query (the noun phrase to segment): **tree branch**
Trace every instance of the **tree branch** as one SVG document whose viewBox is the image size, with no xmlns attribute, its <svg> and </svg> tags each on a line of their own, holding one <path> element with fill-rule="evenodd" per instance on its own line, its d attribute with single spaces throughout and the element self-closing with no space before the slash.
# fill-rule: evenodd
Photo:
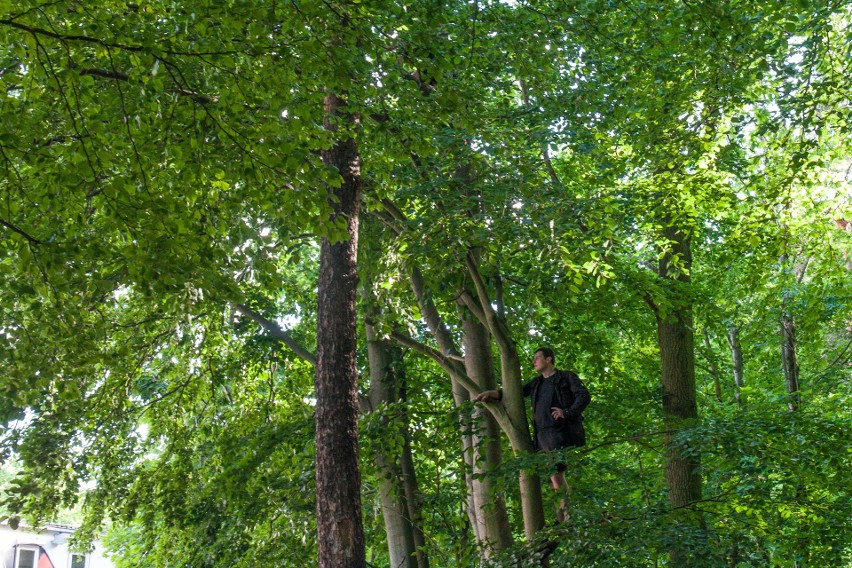
<svg viewBox="0 0 852 568">
<path fill-rule="evenodd" d="M 85 76 L 95 76 L 115 80 L 126 81 L 130 80 L 127 74 L 117 71 L 108 70 L 92 68 L 85 68 L 80 71 L 80 75 Z"/>
<path fill-rule="evenodd" d="M 504 323 L 498 316 L 491 304 L 487 289 L 478 268 L 475 260 L 469 251 L 465 258 L 468 271 L 473 281 L 479 298 L 479 302 L 485 317 L 485 324 L 497 342 L 501 351 L 507 353 L 515 353 L 514 345 L 509 332 Z"/>
<path fill-rule="evenodd" d="M 460 300 L 483 325 L 488 326 L 485 314 L 483 310 L 476 300 L 468 290 L 463 290 L 457 295 L 457 300 Z"/>
<path fill-rule="evenodd" d="M 266 319 L 261 315 L 242 304 L 231 304 L 234 310 L 257 323 L 274 337 L 283 343 L 299 357 L 316 367 L 316 356 L 305 348 L 297 341 L 295 340 L 275 322 Z"/>
<path fill-rule="evenodd" d="M 32 244 L 44 244 L 42 241 L 33 237 L 21 229 L 10 223 L 0 218 L 0 224 L 17 233 L 25 238 L 29 242 Z"/>
<path fill-rule="evenodd" d="M 421 343 L 417 341 L 409 336 L 398 331 L 391 331 L 391 338 L 414 351 L 427 356 L 434 360 L 437 364 L 472 395 L 480 394 L 481 390 L 474 380 L 467 375 L 462 365 L 457 362 L 455 357 L 443 354 L 438 350 Z"/>
<path fill-rule="evenodd" d="M 552 182 L 558 186 L 562 186 L 562 183 L 554 169 L 548 152 L 546 143 L 542 145 L 542 157 L 546 167 L 549 176 Z M 519 79 L 519 83 L 521 90 L 524 105 L 529 108 L 531 106 L 525 81 L 523 79 Z"/>
<path fill-rule="evenodd" d="M 12 19 L 0 19 L 0 25 L 11 27 L 28 33 L 34 36 L 44 36 L 64 42 L 71 41 L 87 43 L 93 44 L 107 48 L 112 48 L 130 52 L 144 52 L 150 49 L 146 46 L 121 44 L 119 43 L 110 43 L 99 38 L 81 35 L 64 35 L 42 28 L 27 25 L 17 22 Z M 203 52 L 199 52 L 168 50 L 164 50 L 159 51 L 168 55 L 187 56 L 234 55 L 242 52 L 238 50 L 230 50 Z"/>
</svg>

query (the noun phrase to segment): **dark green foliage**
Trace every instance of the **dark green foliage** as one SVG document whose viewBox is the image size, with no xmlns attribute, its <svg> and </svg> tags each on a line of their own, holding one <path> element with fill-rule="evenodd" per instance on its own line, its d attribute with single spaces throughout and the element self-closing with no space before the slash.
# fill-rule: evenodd
<svg viewBox="0 0 852 568">
<path fill-rule="evenodd" d="M 119 566 L 306 566 L 315 555 L 312 368 L 232 305 L 239 304 L 284 327 L 309 352 L 315 346 L 318 237 L 341 238 L 342 226 L 328 222 L 328 189 L 340 180 L 318 157 L 334 140 L 322 127 L 325 89 L 345 91 L 360 114 L 365 187 L 361 268 L 381 334 L 399 330 L 433 346 L 407 279 L 418 265 L 453 337 L 459 338 L 458 291 L 471 288 L 463 260 L 471 247 L 481 252 L 480 270 L 515 339 L 526 377 L 535 348 L 553 346 L 559 367 L 576 369 L 593 393 L 586 415 L 589 445 L 561 456 L 569 465 L 570 521 L 522 544 L 517 472 L 531 465 L 546 477 L 556 456 L 510 455 L 492 475 L 508 506 L 517 545 L 492 560 L 495 565 L 530 565 L 548 538 L 558 542 L 550 566 L 663 566 L 672 543 L 682 544 L 691 566 L 841 566 L 852 562 L 849 431 L 852 294 L 849 178 L 850 8 L 843 2 L 414 2 L 261 2 L 37 3 L 17 0 L 0 4 L 0 454 L 20 465 L 15 475 L 3 472 L 3 513 L 39 523 L 84 497 L 81 544 L 111 526 L 107 540 Z M 475 566 L 482 562 L 466 513 L 463 450 L 449 380 L 437 366 L 410 353 L 405 359 L 407 401 L 377 409 L 361 423 L 364 514 L 369 563 L 384 566 L 386 553 L 373 456 L 402 448 L 394 420 L 407 413 L 432 566 Z M 655 316 L 686 306 L 693 306 L 699 418 L 678 432 L 676 447 L 701 454 L 704 499 L 688 508 L 689 525 L 668 508 L 662 473 L 664 428 Z M 670 224 L 689 232 L 693 257 L 691 284 L 661 280 L 656 272 Z M 791 414 L 781 366 L 779 323 L 783 312 L 796 320 L 801 406 Z M 734 385 L 727 333 L 738 329 L 744 356 L 744 386 Z M 545 488 L 548 516 L 557 499 Z M 388 199 L 403 215 L 390 220 Z"/>
</svg>

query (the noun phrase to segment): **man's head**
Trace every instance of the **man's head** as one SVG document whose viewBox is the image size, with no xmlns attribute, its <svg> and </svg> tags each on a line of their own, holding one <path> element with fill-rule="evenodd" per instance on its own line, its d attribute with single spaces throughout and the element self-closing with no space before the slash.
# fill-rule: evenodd
<svg viewBox="0 0 852 568">
<path fill-rule="evenodd" d="M 553 350 L 546 347 L 541 347 L 534 352 L 533 361 L 533 367 L 536 372 L 540 372 L 555 367 L 555 359 Z"/>
</svg>

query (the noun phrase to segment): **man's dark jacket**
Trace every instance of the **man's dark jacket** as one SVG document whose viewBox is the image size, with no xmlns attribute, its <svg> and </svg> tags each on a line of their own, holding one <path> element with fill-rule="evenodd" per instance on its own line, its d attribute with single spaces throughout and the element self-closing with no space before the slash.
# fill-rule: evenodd
<svg viewBox="0 0 852 568">
<path fill-rule="evenodd" d="M 555 400 L 554 405 L 560 407 L 565 415 L 565 419 L 556 421 L 563 433 L 563 446 L 583 446 L 586 442 L 585 430 L 582 423 L 583 419 L 582 412 L 590 402 L 590 393 L 577 374 L 570 371 L 559 370 L 551 377 L 554 382 Z M 524 396 L 530 396 L 533 412 L 535 412 L 539 387 L 544 378 L 541 374 L 526 384 L 523 389 Z M 538 438 L 535 420 L 533 420 L 533 442 L 538 450 Z"/>
</svg>

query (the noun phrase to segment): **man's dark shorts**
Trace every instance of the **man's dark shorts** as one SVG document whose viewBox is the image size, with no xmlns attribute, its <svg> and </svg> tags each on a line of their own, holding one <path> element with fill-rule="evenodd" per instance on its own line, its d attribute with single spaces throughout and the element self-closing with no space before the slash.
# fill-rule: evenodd
<svg viewBox="0 0 852 568">
<path fill-rule="evenodd" d="M 537 436 L 538 446 L 541 451 L 548 452 L 565 447 L 564 440 L 564 432 L 560 429 L 546 429 L 537 432 Z M 558 462 L 555 467 L 557 472 L 564 472 L 567 468 L 566 463 Z"/>
<path fill-rule="evenodd" d="M 577 447 L 585 445 L 585 434 L 582 423 L 568 423 L 559 428 L 546 429 L 542 429 L 537 432 L 537 445 L 540 451 L 548 452 L 568 447 Z M 567 468 L 565 463 L 560 462 L 556 464 L 556 472 L 564 472 Z"/>
</svg>

